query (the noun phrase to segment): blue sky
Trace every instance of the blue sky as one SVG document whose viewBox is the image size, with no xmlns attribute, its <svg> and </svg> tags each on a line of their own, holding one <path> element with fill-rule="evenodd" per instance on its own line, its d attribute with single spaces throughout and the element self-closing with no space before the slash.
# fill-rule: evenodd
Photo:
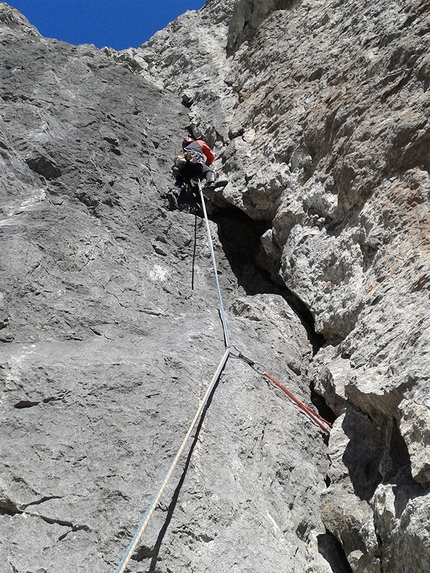
<svg viewBox="0 0 430 573">
<path fill-rule="evenodd" d="M 88 43 L 94 44 L 99 48 L 107 46 L 119 49 L 138 46 L 149 39 L 155 32 L 163 28 L 178 16 L 188 10 L 196 10 L 204 6 L 206 0 L 6 0 L 8 4 L 19 10 L 39 31 L 45 37 L 58 39 L 74 44 Z"/>
</svg>

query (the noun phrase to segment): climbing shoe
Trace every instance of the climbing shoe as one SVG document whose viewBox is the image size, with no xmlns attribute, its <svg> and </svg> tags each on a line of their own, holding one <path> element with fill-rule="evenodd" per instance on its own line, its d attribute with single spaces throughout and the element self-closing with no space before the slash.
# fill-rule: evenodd
<svg viewBox="0 0 430 573">
<path fill-rule="evenodd" d="M 173 192 L 169 192 L 167 195 L 167 196 L 169 203 L 169 209 L 172 210 L 178 209 L 179 205 L 178 206 L 178 201 L 176 196 Z"/>
<path fill-rule="evenodd" d="M 205 189 L 212 190 L 218 188 L 224 187 L 228 184 L 228 180 L 218 179 L 220 180 L 211 181 L 207 181 L 205 185 Z"/>
<path fill-rule="evenodd" d="M 220 179 L 218 180 L 217 180 L 211 185 L 213 188 L 217 188 L 224 187 L 229 183 L 229 181 L 225 179 Z"/>
</svg>

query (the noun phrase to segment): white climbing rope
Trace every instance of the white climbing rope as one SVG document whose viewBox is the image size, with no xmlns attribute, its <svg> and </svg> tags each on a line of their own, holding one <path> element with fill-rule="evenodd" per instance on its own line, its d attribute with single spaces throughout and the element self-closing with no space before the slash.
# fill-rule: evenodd
<svg viewBox="0 0 430 573">
<path fill-rule="evenodd" d="M 223 328 L 226 348 L 229 349 L 231 345 L 224 307 L 222 297 L 218 276 L 217 268 L 213 245 L 205 203 L 205 200 L 203 192 L 201 183 L 199 181 L 199 189 L 203 212 L 207 233 L 209 247 L 210 249 L 215 278 L 219 301 L 221 317 Z"/>
<path fill-rule="evenodd" d="M 166 486 L 179 460 L 195 426 L 201 415 L 213 391 L 227 361 L 230 354 L 230 340 L 222 297 L 218 277 L 217 267 L 204 197 L 201 184 L 199 182 L 199 188 L 201 199 L 204 218 L 206 226 L 208 240 L 216 282 L 220 307 L 220 311 L 226 349 L 219 363 L 217 368 L 193 419 L 179 449 L 158 490 L 145 514 L 142 519 L 132 539 L 114 573 L 124 573 L 127 566 L 156 507 L 160 500 Z"/>
</svg>

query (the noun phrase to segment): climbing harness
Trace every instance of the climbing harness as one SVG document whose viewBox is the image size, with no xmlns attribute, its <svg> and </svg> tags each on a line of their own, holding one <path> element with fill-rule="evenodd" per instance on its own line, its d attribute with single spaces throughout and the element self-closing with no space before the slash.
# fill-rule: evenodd
<svg viewBox="0 0 430 573">
<path fill-rule="evenodd" d="M 217 267 L 204 198 L 201 184 L 199 182 L 199 188 L 202 204 L 202 208 L 205 221 L 209 245 L 215 277 L 219 301 L 221 318 L 225 343 L 225 351 L 201 402 L 179 449 L 158 490 L 145 514 L 142 519 L 131 541 L 114 573 L 124 573 L 125 570 L 154 511 L 180 458 L 196 424 L 202 413 L 215 387 L 229 357 L 231 351 L 229 335 L 218 277 Z"/>
<path fill-rule="evenodd" d="M 258 373 L 270 381 L 286 394 L 293 402 L 297 404 L 300 409 L 305 412 L 310 419 L 322 429 L 325 433 L 330 434 L 330 431 L 332 424 L 321 416 L 310 407 L 299 399 L 296 396 L 264 369 L 264 367 L 251 359 L 247 357 L 238 350 L 238 354 L 233 356 L 242 360 L 254 369 Z"/>
</svg>

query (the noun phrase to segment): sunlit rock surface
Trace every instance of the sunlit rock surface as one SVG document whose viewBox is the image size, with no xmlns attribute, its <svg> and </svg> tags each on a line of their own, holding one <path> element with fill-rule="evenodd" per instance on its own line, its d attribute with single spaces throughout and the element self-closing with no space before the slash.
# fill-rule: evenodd
<svg viewBox="0 0 430 573">
<path fill-rule="evenodd" d="M 189 214 L 166 210 L 171 161 L 187 128 L 208 140 L 217 151 L 216 169 L 229 185 L 210 193 L 213 237 L 233 345 L 260 363 L 302 399 L 323 406 L 321 395 L 337 417 L 327 447 L 322 434 L 291 402 L 242 361 L 229 359 L 187 464 L 185 455 L 131 562 L 130 571 L 196 571 L 353 573 L 424 572 L 430 568 L 429 498 L 430 468 L 429 406 L 429 145 L 429 4 L 423 1 L 313 2 L 208 0 L 202 11 L 186 13 L 139 48 L 116 52 L 43 39 L 18 12 L 0 3 L 2 57 L 0 139 L 2 202 L 1 308 L 2 446 L 0 557 L 7 573 L 34 571 L 113 571 L 177 450 L 224 349 L 213 276 L 202 221 Z M 184 467 L 186 475 L 171 516 L 168 508 Z"/>
</svg>

